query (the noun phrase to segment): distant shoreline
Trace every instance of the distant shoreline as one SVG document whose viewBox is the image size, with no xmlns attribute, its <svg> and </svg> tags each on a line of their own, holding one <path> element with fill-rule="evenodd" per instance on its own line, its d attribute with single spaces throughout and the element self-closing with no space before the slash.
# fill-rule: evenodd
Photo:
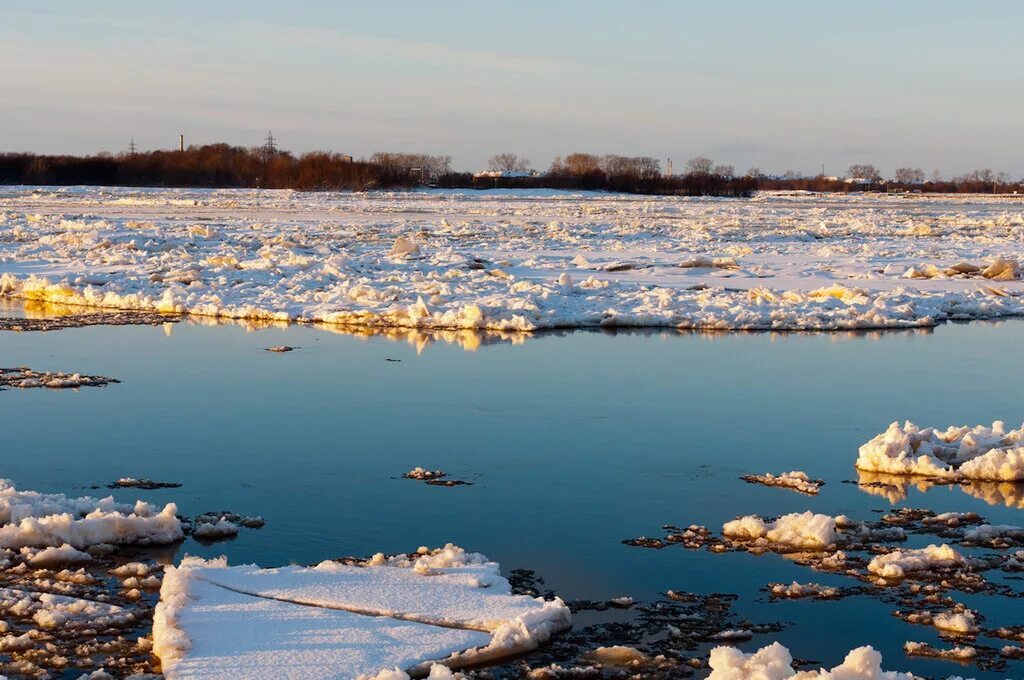
<svg viewBox="0 0 1024 680">
<path fill-rule="evenodd" d="M 943 194 L 1024 194 L 1024 181 L 1009 181 L 992 175 L 991 171 L 979 171 L 953 180 L 904 182 L 884 180 L 876 175 L 870 179 L 846 179 L 821 175 L 812 177 L 768 176 L 752 169 L 745 176 L 735 176 L 729 166 L 710 167 L 703 169 L 675 175 L 660 174 L 655 159 L 617 159 L 651 161 L 656 167 L 640 170 L 607 168 L 597 164 L 603 157 L 584 154 L 572 154 L 594 162 L 583 167 L 563 165 L 542 173 L 502 172 L 476 173 L 450 171 L 450 157 L 419 154 L 376 154 L 369 160 L 354 160 L 350 156 L 327 152 L 311 152 L 297 156 L 275 149 L 235 147 L 223 144 L 186 147 L 182 150 L 84 156 L 0 152 L 0 185 L 55 186 L 112 186 L 145 188 L 288 189 L 299 191 L 356 191 L 413 189 L 420 187 L 455 189 L 539 189 L 679 196 L 749 197 L 758 191 L 798 191 L 845 194 L 863 192 Z"/>
</svg>

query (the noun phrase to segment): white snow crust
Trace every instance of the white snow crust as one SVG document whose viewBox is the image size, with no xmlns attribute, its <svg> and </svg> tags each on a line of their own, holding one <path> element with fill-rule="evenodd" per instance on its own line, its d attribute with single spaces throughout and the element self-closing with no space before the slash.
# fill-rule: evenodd
<svg viewBox="0 0 1024 680">
<path fill-rule="evenodd" d="M 1021 260 L 1024 255 L 1024 204 L 1009 197 L 802 196 L 762 194 L 748 201 L 557 192 L 425 192 L 346 194 L 279 191 L 15 187 L 0 192 L 0 294 L 24 299 L 100 307 L 279 321 L 308 321 L 374 327 L 516 330 L 590 326 L 651 326 L 709 329 L 819 330 L 924 327 L 949 319 L 984 319 L 1024 313 Z"/>
</svg>

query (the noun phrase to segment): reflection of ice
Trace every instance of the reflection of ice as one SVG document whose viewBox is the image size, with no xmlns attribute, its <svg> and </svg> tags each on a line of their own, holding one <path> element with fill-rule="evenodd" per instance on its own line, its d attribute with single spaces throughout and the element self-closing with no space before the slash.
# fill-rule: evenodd
<svg viewBox="0 0 1024 680">
<path fill-rule="evenodd" d="M 1024 509 L 1024 484 L 1007 482 L 972 482 L 961 486 L 965 492 L 984 501 L 990 505 L 1003 505 L 1010 508 Z"/>
<path fill-rule="evenodd" d="M 951 484 L 918 476 L 907 476 L 858 471 L 858 488 L 863 492 L 887 499 L 893 505 L 906 499 L 909 490 L 912 486 L 923 494 L 935 486 L 944 486 L 948 488 L 959 488 L 964 492 L 994 506 L 1001 505 L 1011 508 L 1024 509 L 1024 483 L 1004 482 L 975 481 L 959 484 Z"/>
</svg>

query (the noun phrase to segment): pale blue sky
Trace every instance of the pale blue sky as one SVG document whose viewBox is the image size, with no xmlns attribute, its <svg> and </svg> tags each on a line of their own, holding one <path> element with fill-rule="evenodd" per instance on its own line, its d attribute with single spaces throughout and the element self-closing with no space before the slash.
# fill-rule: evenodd
<svg viewBox="0 0 1024 680">
<path fill-rule="evenodd" d="M 283 148 L 299 151 L 324 148 L 365 156 L 379 149 L 452 154 L 457 168 L 479 168 L 493 152 L 515 151 L 545 169 L 554 156 L 574 151 L 672 157 L 678 165 L 698 153 L 746 169 L 843 172 L 850 163 L 875 163 L 886 173 L 903 164 L 954 174 L 981 166 L 1024 176 L 1023 3 L 1019 0 L 966 2 L 928 1 L 834 3 L 802 1 L 630 2 L 330 2 L 325 0 L 128 2 L 50 0 L 45 3 L 5 3 L 0 22 L 0 149 L 74 153 L 126 149 L 130 136 L 143 149 L 175 146 L 180 131 L 189 143 L 220 141 L 255 146 L 271 127 Z"/>
</svg>

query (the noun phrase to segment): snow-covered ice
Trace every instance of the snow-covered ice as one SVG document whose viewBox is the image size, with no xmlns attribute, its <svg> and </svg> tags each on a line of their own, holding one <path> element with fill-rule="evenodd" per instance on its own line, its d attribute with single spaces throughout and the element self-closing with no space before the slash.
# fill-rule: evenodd
<svg viewBox="0 0 1024 680">
<path fill-rule="evenodd" d="M 179 567 L 166 569 L 154 623 L 154 652 L 160 657 L 166 677 L 216 677 L 227 668 L 244 668 L 246 677 L 335 677 L 340 668 L 354 678 L 364 674 L 372 677 L 396 666 L 404 672 L 439 660 L 452 667 L 495 660 L 537 647 L 569 624 L 569 610 L 560 600 L 546 601 L 512 594 L 509 582 L 500 575 L 497 564 L 450 544 L 436 551 L 423 550 L 412 556 L 377 556 L 362 564 L 322 563 L 316 566 L 261 569 L 253 565 L 228 567 L 225 560 L 211 561 L 186 557 Z"/>
<path fill-rule="evenodd" d="M 975 480 L 988 481 L 1024 481 L 1024 427 L 1008 431 L 1003 421 L 996 421 L 990 426 L 952 426 L 944 430 L 921 428 L 908 421 L 902 425 L 895 421 L 883 432 L 860 447 L 856 466 L 860 471 L 897 475 L 917 475 L 953 481 Z"/>
<path fill-rule="evenodd" d="M 1012 198 L 973 196 L 803 196 L 762 194 L 748 201 L 557 192 L 414 192 L 351 194 L 237 190 L 163 190 L 17 187 L 0 194 L 0 294 L 25 299 L 109 308 L 284 321 L 308 321 L 377 327 L 519 330 L 588 326 L 653 326 L 710 329 L 837 329 L 922 327 L 950 319 L 992 318 L 1023 313 L 1024 204 Z"/>
<path fill-rule="evenodd" d="M 384 617 L 370 617 L 322 607 L 309 607 L 236 593 L 198 578 L 170 578 L 164 582 L 182 589 L 183 598 L 173 600 L 173 592 L 164 585 L 154 624 L 154 651 L 160 658 L 166 678 L 220 679 L 229 676 L 273 680 L 281 678 L 305 679 L 374 676 L 382 670 L 396 666 L 407 668 L 431 660 L 442 659 L 462 650 L 487 644 L 490 636 L 483 632 L 432 626 Z"/>
</svg>

